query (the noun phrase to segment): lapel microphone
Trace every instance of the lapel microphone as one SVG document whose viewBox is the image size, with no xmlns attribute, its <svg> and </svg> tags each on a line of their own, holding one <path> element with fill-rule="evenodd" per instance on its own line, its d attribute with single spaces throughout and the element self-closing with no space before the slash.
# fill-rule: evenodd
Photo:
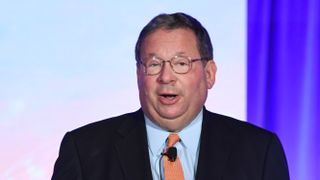
<svg viewBox="0 0 320 180">
<path fill-rule="evenodd" d="M 164 153 L 161 153 L 161 155 L 166 155 L 169 159 L 169 161 L 174 162 L 176 160 L 177 156 L 177 151 L 176 147 L 170 147 L 166 150 L 168 151 Z"/>
</svg>

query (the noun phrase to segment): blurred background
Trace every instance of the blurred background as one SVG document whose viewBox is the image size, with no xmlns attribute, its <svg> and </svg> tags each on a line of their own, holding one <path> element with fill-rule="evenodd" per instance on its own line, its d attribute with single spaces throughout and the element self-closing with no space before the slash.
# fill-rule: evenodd
<svg viewBox="0 0 320 180">
<path fill-rule="evenodd" d="M 169 13 L 181 11 L 196 17 L 208 30 L 213 42 L 215 58 L 218 68 L 217 81 L 215 86 L 209 93 L 207 108 L 213 111 L 232 116 L 243 120 L 246 119 L 246 80 L 245 76 L 246 28 L 246 3 L 242 1 L 186 1 L 170 0 L 160 1 L 108 1 L 104 0 L 82 1 L 68 0 L 46 1 L 36 0 L 30 1 L 15 0 L 11 1 L 0 1 L 0 148 L 0 180 L 23 180 L 50 179 L 62 137 L 66 132 L 88 123 L 136 110 L 140 107 L 138 98 L 135 71 L 134 46 L 141 29 L 155 16 L 164 12 Z"/>
<path fill-rule="evenodd" d="M 191 1 L 166 0 L 162 1 L 119 1 L 101 0 L 83 1 L 68 0 L 45 1 L 35 0 L 29 1 L 14 0 L 0 2 L 0 148 L 0 180 L 27 180 L 50 179 L 58 152 L 61 140 L 66 132 L 89 123 L 140 109 L 135 72 L 134 47 L 141 29 L 155 16 L 161 13 L 185 12 L 198 19 L 208 31 L 213 43 L 215 60 L 218 68 L 216 84 L 210 91 L 206 106 L 209 110 L 247 121 L 276 133 L 280 138 L 287 156 L 291 180 L 320 180 L 320 174 L 320 117 L 320 54 L 320 2 L 316 0 L 280 0 L 276 1 L 254 0 L 236 0 L 214 1 L 207 0 Z"/>
</svg>

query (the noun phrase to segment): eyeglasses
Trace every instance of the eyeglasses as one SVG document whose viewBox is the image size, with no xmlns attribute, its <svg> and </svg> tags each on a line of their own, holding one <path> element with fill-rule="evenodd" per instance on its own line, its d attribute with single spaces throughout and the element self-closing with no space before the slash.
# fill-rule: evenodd
<svg viewBox="0 0 320 180">
<path fill-rule="evenodd" d="M 164 60 L 158 57 L 154 56 L 151 58 L 146 60 L 146 62 L 139 61 L 139 63 L 143 65 L 145 74 L 150 75 L 156 75 L 160 73 L 162 69 L 165 62 L 171 63 L 170 64 L 170 65 L 173 71 L 178 74 L 185 74 L 189 72 L 192 67 L 192 63 L 198 61 L 207 61 L 211 59 L 209 58 L 201 58 L 191 59 L 190 57 L 180 56 L 175 56 L 169 60 Z"/>
</svg>

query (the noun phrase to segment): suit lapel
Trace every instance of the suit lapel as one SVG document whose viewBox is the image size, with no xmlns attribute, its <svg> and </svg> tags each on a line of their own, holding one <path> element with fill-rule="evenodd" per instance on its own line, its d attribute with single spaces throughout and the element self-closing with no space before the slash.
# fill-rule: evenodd
<svg viewBox="0 0 320 180">
<path fill-rule="evenodd" d="M 151 172 L 149 156 L 147 138 L 146 130 L 143 113 L 141 109 L 140 110 L 126 117 L 127 118 L 122 125 L 118 130 L 119 134 L 119 140 L 118 138 L 115 145 L 117 151 L 119 160 L 123 169 L 124 174 L 126 179 L 135 179 L 139 180 L 144 179 L 152 179 Z"/>
<path fill-rule="evenodd" d="M 200 180 L 207 179 L 213 179 L 217 180 L 222 178 L 223 172 L 226 165 L 229 154 L 233 143 L 232 136 L 232 131 L 223 123 L 223 119 L 219 119 L 218 116 L 204 109 L 204 114 L 203 119 L 202 130 L 200 140 L 200 148 L 197 168 L 196 179 Z"/>
<path fill-rule="evenodd" d="M 197 180 L 209 179 L 213 179 L 217 180 L 222 178 L 223 173 L 227 163 L 228 158 L 233 142 L 234 132 L 224 123 L 224 119 L 219 116 L 204 109 L 202 128 L 200 140 L 200 147 L 196 177 Z M 119 135 L 115 145 L 119 161 L 123 169 L 125 179 L 141 180 L 142 179 L 152 179 L 148 147 L 147 137 L 143 113 L 141 109 L 139 111 L 127 116 L 122 125 L 118 130 Z"/>
</svg>

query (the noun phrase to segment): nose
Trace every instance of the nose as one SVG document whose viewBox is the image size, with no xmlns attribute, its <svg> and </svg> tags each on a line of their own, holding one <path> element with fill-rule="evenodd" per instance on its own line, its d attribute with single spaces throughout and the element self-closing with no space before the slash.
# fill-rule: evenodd
<svg viewBox="0 0 320 180">
<path fill-rule="evenodd" d="M 175 73 L 172 68 L 169 61 L 164 61 L 163 64 L 162 68 L 158 77 L 158 81 L 161 83 L 167 84 L 172 83 L 176 81 L 176 78 Z"/>
</svg>

